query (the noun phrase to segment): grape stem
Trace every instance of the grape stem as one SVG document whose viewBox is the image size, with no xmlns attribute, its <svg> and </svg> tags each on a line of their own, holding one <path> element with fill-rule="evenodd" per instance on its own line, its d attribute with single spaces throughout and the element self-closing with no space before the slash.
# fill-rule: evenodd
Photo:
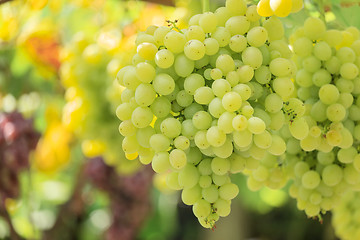
<svg viewBox="0 0 360 240">
<path fill-rule="evenodd" d="M 203 13 L 208 12 L 210 11 L 209 2 L 209 0 L 202 0 L 202 7 Z"/>
</svg>

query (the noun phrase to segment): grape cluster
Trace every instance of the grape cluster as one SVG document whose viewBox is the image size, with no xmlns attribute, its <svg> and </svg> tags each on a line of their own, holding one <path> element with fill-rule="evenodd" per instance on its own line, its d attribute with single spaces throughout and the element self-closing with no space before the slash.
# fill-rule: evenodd
<svg viewBox="0 0 360 240">
<path fill-rule="evenodd" d="M 304 101 L 305 105 L 304 123 L 300 126 L 294 126 L 302 135 L 292 135 L 298 140 L 290 139 L 287 143 L 287 150 L 289 161 L 289 171 L 294 179 L 294 183 L 290 189 L 290 194 L 298 200 L 298 209 L 303 209 L 308 216 L 315 216 L 322 212 L 330 210 L 338 203 L 340 198 L 344 193 L 360 184 L 360 156 L 359 152 L 360 129 L 359 125 L 360 115 L 360 79 L 359 75 L 360 61 L 360 47 L 359 32 L 356 28 L 351 27 L 344 31 L 334 30 L 327 30 L 324 22 L 317 18 L 309 17 L 304 23 L 303 27 L 297 30 L 291 38 L 293 50 L 295 54 L 298 67 L 295 79 L 298 98 Z"/>
<path fill-rule="evenodd" d="M 114 59 L 113 53 L 98 42 L 94 42 L 88 39 L 82 32 L 75 34 L 71 42 L 62 50 L 62 63 L 60 71 L 61 79 L 66 91 L 65 95 L 66 103 L 63 109 L 63 115 L 62 120 L 67 129 L 75 133 L 82 143 L 82 148 L 84 155 L 88 157 L 103 156 L 106 162 L 111 165 L 117 166 L 119 171 L 126 172 L 130 172 L 137 168 L 139 164 L 135 161 L 130 161 L 125 158 L 124 153 L 118 146 L 121 145 L 122 138 L 119 138 L 117 133 L 112 130 L 118 125 L 114 112 L 116 108 L 112 106 L 119 104 L 121 88 L 110 76 L 110 72 L 116 67 L 115 73 L 119 68 L 118 64 Z"/>
<path fill-rule="evenodd" d="M 145 220 L 150 210 L 150 201 L 149 194 L 152 184 L 153 171 L 149 167 L 145 167 L 136 172 L 134 175 L 126 176 L 121 176 L 117 174 L 115 168 L 107 165 L 101 157 L 91 158 L 86 164 L 85 169 L 86 176 L 89 178 L 93 185 L 107 193 L 110 199 L 110 205 L 112 213 L 112 224 L 106 232 L 106 240 L 118 239 L 121 235 L 121 239 L 128 240 L 135 239 L 143 221 Z"/>
<path fill-rule="evenodd" d="M 285 17 L 289 15 L 291 13 L 295 13 L 299 11 L 303 8 L 303 0 L 260 0 L 257 6 L 258 11 L 259 15 L 266 17 L 275 15 L 276 16 L 281 17 Z"/>
<path fill-rule="evenodd" d="M 24 119 L 20 113 L 16 112 L 9 113 L 0 113 L 0 186 L 1 199 L 12 198 L 17 198 L 19 195 L 19 183 L 18 174 L 23 170 L 29 167 L 29 157 L 30 151 L 34 150 L 38 141 L 40 134 L 34 130 L 32 120 Z"/>
<path fill-rule="evenodd" d="M 194 15 L 189 21 L 189 28 L 180 30 L 176 25 L 177 21 L 168 21 L 168 27 L 149 26 L 145 32 L 139 33 L 136 40 L 137 51 L 132 60 L 132 64 L 121 69 L 116 76 L 119 84 L 125 87 L 121 96 L 122 103 L 118 106 L 116 113 L 121 122 L 118 130 L 124 137 L 122 148 L 126 154 L 135 154 L 143 164 L 151 164 L 154 171 L 160 174 L 167 174 L 166 180 L 169 187 L 176 190 L 182 190 L 182 199 L 185 204 L 193 206 L 193 212 L 204 227 L 212 228 L 219 217 L 230 214 L 231 200 L 236 197 L 239 191 L 237 185 L 231 182 L 230 173 L 244 172 L 248 177 L 248 184 L 251 189 L 256 190 L 263 186 L 282 188 L 288 180 L 283 166 L 286 144 L 279 131 L 286 125 L 293 135 L 301 135 L 301 127 L 305 121 L 303 117 L 305 110 L 303 102 L 295 97 L 295 86 L 291 78 L 296 74 L 296 65 L 291 59 L 292 53 L 284 39 L 284 29 L 280 20 L 274 16 L 262 21 L 255 5 L 247 7 L 244 0 L 228 0 L 225 5 L 212 12 Z"/>
<path fill-rule="evenodd" d="M 336 235 L 342 239 L 345 240 L 359 239 L 360 237 L 360 192 L 349 192 L 343 196 L 341 202 L 333 209 L 332 224 L 334 228 Z"/>
</svg>

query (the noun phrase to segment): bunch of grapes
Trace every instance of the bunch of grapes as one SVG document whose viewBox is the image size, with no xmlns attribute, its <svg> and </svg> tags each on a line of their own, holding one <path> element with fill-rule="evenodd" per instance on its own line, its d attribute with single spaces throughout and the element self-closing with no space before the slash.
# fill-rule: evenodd
<svg viewBox="0 0 360 240">
<path fill-rule="evenodd" d="M 272 16 L 274 15 L 280 17 L 285 17 L 289 15 L 291 13 L 295 13 L 299 11 L 303 8 L 303 0 L 260 0 L 257 6 L 259 15 L 266 17 Z"/>
<path fill-rule="evenodd" d="M 131 171 L 137 168 L 138 164 L 136 161 L 130 161 L 125 158 L 124 153 L 120 147 L 122 139 L 112 130 L 117 127 L 118 123 L 114 111 L 113 103 L 119 103 L 120 99 L 119 95 L 121 91 L 120 86 L 116 85 L 113 80 L 109 75 L 107 71 L 113 57 L 112 53 L 102 46 L 97 42 L 89 41 L 81 32 L 73 36 L 73 40 L 64 49 L 62 55 L 61 78 L 62 82 L 66 89 L 65 98 L 67 102 L 63 110 L 63 122 L 65 126 L 76 134 L 82 141 L 82 149 L 86 157 L 93 157 L 102 155 L 107 163 L 111 165 L 117 165 L 120 171 Z M 117 91 L 117 96 L 112 93 Z"/>
<path fill-rule="evenodd" d="M 112 214 L 112 224 L 106 232 L 106 239 L 110 240 L 120 238 L 126 240 L 135 239 L 139 229 L 146 218 L 150 210 L 150 201 L 149 194 L 152 184 L 153 171 L 149 167 L 145 167 L 136 172 L 134 175 L 126 176 L 121 176 L 116 173 L 116 169 L 105 164 L 102 158 L 98 157 L 89 160 L 86 165 L 85 170 L 86 175 L 96 187 L 104 191 L 109 195 Z"/>
<path fill-rule="evenodd" d="M 122 103 L 118 106 L 116 113 L 121 122 L 119 130 L 124 137 L 122 147 L 125 153 L 139 155 L 139 160 L 144 164 L 151 164 L 154 171 L 160 174 L 167 174 L 166 180 L 169 187 L 176 190 L 182 190 L 182 199 L 185 204 L 193 206 L 193 212 L 204 227 L 212 228 L 220 216 L 224 217 L 230 213 L 231 201 L 238 193 L 238 187 L 230 181 L 230 173 L 244 172 L 248 177 L 248 186 L 255 191 L 263 186 L 274 188 L 282 188 L 288 180 L 285 170 L 286 160 L 284 156 L 286 145 L 281 129 L 289 130 L 290 137 L 298 137 L 304 135 L 302 126 L 307 123 L 304 115 L 306 110 L 302 101 L 294 97 L 296 93 L 294 84 L 291 78 L 296 74 L 296 65 L 291 59 L 292 53 L 284 39 L 284 27 L 276 15 L 263 21 L 257 12 L 257 6 L 247 6 L 244 0 L 226 0 L 226 7 L 220 7 L 216 11 L 194 15 L 189 21 L 188 29 L 179 29 L 175 21 L 168 21 L 168 27 L 149 26 L 145 32 L 139 33 L 136 40 L 137 51 L 132 60 L 132 65 L 124 67 L 118 72 L 117 79 L 120 85 L 125 87 L 121 96 Z"/>
<path fill-rule="evenodd" d="M 16 112 L 12 112 L 10 113 L 0 113 L 0 194 L 2 199 L 11 198 L 17 198 L 19 195 L 19 183 L 18 174 L 23 170 L 29 167 L 29 156 L 31 151 L 34 150 L 38 141 L 40 134 L 34 130 L 32 120 L 24 119 L 20 113 Z"/>
<path fill-rule="evenodd" d="M 360 192 L 349 192 L 343 196 L 341 202 L 333 209 L 332 224 L 334 228 L 336 235 L 342 239 L 345 240 L 359 239 L 360 237 Z"/>
<path fill-rule="evenodd" d="M 360 61 L 360 47 L 359 32 L 356 28 L 351 27 L 344 31 L 334 30 L 327 30 L 324 22 L 317 18 L 309 17 L 304 23 L 303 27 L 297 30 L 291 38 L 293 49 L 298 67 L 295 79 L 298 98 L 304 101 L 305 105 L 304 123 L 298 128 L 303 134 L 294 136 L 297 140 L 293 139 L 289 140 L 287 146 L 288 157 L 291 162 L 289 171 L 294 181 L 289 193 L 298 200 L 298 209 L 304 209 L 308 216 L 315 216 L 322 212 L 330 210 L 338 203 L 340 198 L 344 193 L 360 184 L 360 156 L 359 152 L 360 128 L 358 124 L 360 117 L 360 79 L 359 75 Z"/>
</svg>

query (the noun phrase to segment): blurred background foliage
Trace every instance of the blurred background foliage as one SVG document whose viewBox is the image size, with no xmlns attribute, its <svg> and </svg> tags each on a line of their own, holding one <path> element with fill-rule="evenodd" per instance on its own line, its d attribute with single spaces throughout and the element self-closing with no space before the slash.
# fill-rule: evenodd
<svg viewBox="0 0 360 240">
<path fill-rule="evenodd" d="M 91 159 L 98 156 L 119 175 L 130 178 L 135 171 L 147 171 L 141 168 L 136 156 L 130 156 L 126 159 L 121 149 L 121 138 L 117 131 L 118 121 L 115 115 L 115 108 L 121 100 L 120 94 L 122 89 L 113 81 L 118 70 L 130 63 L 135 44 L 136 33 L 145 31 L 149 25 L 163 26 L 167 19 L 178 19 L 180 28 L 185 27 L 190 16 L 202 11 L 201 0 L 154 0 L 150 1 L 96 0 L 2 0 L 0 8 L 0 112 L 20 111 L 26 118 L 34 120 L 35 128 L 42 134 L 36 149 L 30 157 L 30 167 L 19 176 L 20 197 L 16 199 L 1 197 L 3 210 L 9 213 L 10 219 L 3 214 L 0 220 L 0 239 L 104 239 L 127 239 L 123 238 L 112 238 L 109 234 L 116 210 L 111 203 L 118 199 L 112 188 L 97 187 L 97 183 L 112 185 L 99 176 L 86 176 L 84 169 Z M 330 223 L 330 214 L 325 215 L 323 222 L 306 219 L 305 214 L 296 209 L 295 201 L 291 200 L 285 190 L 276 190 L 263 189 L 255 193 L 248 190 L 243 176 L 235 176 L 234 180 L 240 187 L 240 193 L 234 204 L 231 215 L 221 220 L 214 231 L 204 229 L 199 225 L 190 208 L 181 202 L 179 195 L 166 188 L 164 176 L 156 175 L 148 190 L 150 194 L 148 203 L 151 207 L 135 227 L 138 239 L 150 240 L 173 239 L 319 239 L 336 239 Z M 330 27 L 344 29 L 349 26 L 360 28 L 360 4 L 358 0 L 316 0 L 305 2 L 305 9 L 282 19 L 287 31 L 287 36 L 310 15 L 325 19 Z M 210 9 L 214 10 L 224 4 L 225 0 L 210 0 Z M 97 174 L 105 169 L 104 165 L 94 164 Z M 124 209 L 120 208 L 118 215 L 124 214 Z M 17 234 L 11 233 L 12 225 Z M 258 1 L 247 1 L 254 4 Z"/>
</svg>

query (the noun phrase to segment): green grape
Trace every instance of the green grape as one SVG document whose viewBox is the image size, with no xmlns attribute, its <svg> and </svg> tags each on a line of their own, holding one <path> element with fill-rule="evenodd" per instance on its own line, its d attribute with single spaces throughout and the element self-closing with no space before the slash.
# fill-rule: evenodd
<svg viewBox="0 0 360 240">
<path fill-rule="evenodd" d="M 223 27 L 217 27 L 215 31 L 215 32 L 212 33 L 212 38 L 214 38 L 219 43 L 219 47 L 224 47 L 228 45 L 230 41 L 231 35 L 229 30 Z"/>
<path fill-rule="evenodd" d="M 330 73 L 324 69 L 320 69 L 313 74 L 312 78 L 312 82 L 313 82 L 315 86 L 320 87 L 326 84 L 330 84 L 331 80 L 332 82 L 332 77 Z"/>
<path fill-rule="evenodd" d="M 259 134 L 265 131 L 266 126 L 264 121 L 261 119 L 257 117 L 252 117 L 248 119 L 248 129 L 251 133 L 255 134 Z"/>
<path fill-rule="evenodd" d="M 315 57 L 316 57 L 322 61 L 326 61 L 330 59 L 332 55 L 332 51 L 330 46 L 324 41 L 319 41 L 321 42 L 317 42 L 314 46 L 313 52 Z"/>
<path fill-rule="evenodd" d="M 352 163 L 355 157 L 358 153 L 356 149 L 353 147 L 352 147 L 345 149 L 341 149 L 338 151 L 337 156 L 338 160 L 342 163 L 348 164 Z"/>
<path fill-rule="evenodd" d="M 254 47 L 259 47 L 263 45 L 267 41 L 268 35 L 267 30 L 263 27 L 258 26 L 260 27 L 255 27 L 249 30 L 246 37 L 249 44 Z"/>
<path fill-rule="evenodd" d="M 141 58 L 145 59 L 146 60 L 153 60 L 158 50 L 155 44 L 147 42 L 143 42 L 137 46 L 137 52 Z"/>
<path fill-rule="evenodd" d="M 309 87 L 313 85 L 313 80 L 312 82 L 313 74 L 309 72 L 304 69 L 301 69 L 297 71 L 295 79 L 297 84 L 302 87 Z"/>
<path fill-rule="evenodd" d="M 346 110 L 344 106 L 338 103 L 334 103 L 336 104 L 332 104 L 329 106 L 328 107 L 326 111 L 327 118 L 331 121 L 336 122 L 340 122 L 343 120 L 344 120 L 346 114 Z"/>
<path fill-rule="evenodd" d="M 175 87 L 175 82 L 173 78 L 170 75 L 163 73 L 156 75 L 155 79 L 153 81 L 152 85 L 156 92 L 162 95 L 167 95 L 174 91 Z"/>
<path fill-rule="evenodd" d="M 232 51 L 239 53 L 243 51 L 247 46 L 247 38 L 242 35 L 236 34 L 237 35 L 233 35 L 230 39 L 229 46 Z"/>
<path fill-rule="evenodd" d="M 250 87 L 248 85 L 244 84 L 236 84 L 238 85 L 234 86 L 232 90 L 235 92 L 237 92 L 241 97 L 243 101 L 243 102 L 247 100 L 251 97 L 252 91 Z"/>
<path fill-rule="evenodd" d="M 169 153 L 167 152 L 159 152 L 154 155 L 154 156 L 151 163 L 152 165 L 152 169 L 157 173 L 163 173 L 167 171 L 170 167 L 169 157 Z"/>
<path fill-rule="evenodd" d="M 217 175 L 223 175 L 227 173 L 230 169 L 230 163 L 229 159 L 225 158 L 221 158 L 217 157 L 215 159 L 214 157 L 211 163 L 211 166 L 212 172 L 216 174 Z"/>
<path fill-rule="evenodd" d="M 305 138 L 308 135 L 309 131 L 309 127 L 306 121 L 303 117 L 296 119 L 289 124 L 289 129 L 291 133 L 292 136 L 299 140 L 301 140 Z"/>
<path fill-rule="evenodd" d="M 184 48 L 186 41 L 184 34 L 178 32 L 173 30 L 172 30 L 166 34 L 164 38 L 164 44 L 168 50 L 176 54 L 177 53 L 181 53 L 184 49 Z"/>
<path fill-rule="evenodd" d="M 245 1 L 243 0 L 227 0 L 225 3 L 226 8 L 232 16 L 233 15 L 245 15 L 245 14 L 247 10 L 247 6 Z"/>
<path fill-rule="evenodd" d="M 324 39 L 331 47 L 335 47 L 341 43 L 343 38 L 341 31 L 334 29 L 330 29 L 332 30 L 327 30 L 324 35 Z"/>
<path fill-rule="evenodd" d="M 199 111 L 194 115 L 192 119 L 193 123 L 194 126 L 198 129 L 203 130 L 207 129 L 211 126 L 212 118 L 210 114 L 208 112 L 204 111 Z"/>
<path fill-rule="evenodd" d="M 238 73 L 239 77 L 239 82 L 242 83 L 248 83 L 253 78 L 254 74 L 254 68 L 248 65 L 244 65 L 240 67 L 235 71 Z"/>
<path fill-rule="evenodd" d="M 168 68 L 172 66 L 174 62 L 174 56 L 172 52 L 166 49 L 162 49 L 158 51 L 155 56 L 155 62 L 158 67 L 163 68 Z"/>
<path fill-rule="evenodd" d="M 213 207 L 218 215 L 222 217 L 228 216 L 230 214 L 231 208 L 231 202 L 227 200 L 225 200 L 221 198 L 220 198 L 214 203 Z"/>
<path fill-rule="evenodd" d="M 151 136 L 149 140 L 150 147 L 156 152 L 163 152 L 168 150 L 170 146 L 170 142 L 171 143 L 169 138 L 162 134 L 155 134 Z"/>
<path fill-rule="evenodd" d="M 122 121 L 119 126 L 119 130 L 120 134 L 126 137 L 127 136 L 132 136 L 136 133 L 137 129 L 132 123 L 131 120 L 124 120 L 126 121 Z"/>
<path fill-rule="evenodd" d="M 155 68 L 150 64 L 146 62 L 141 62 L 136 65 L 135 73 L 137 78 L 142 82 L 146 83 L 150 83 L 155 77 L 156 71 L 155 73 Z M 121 69 L 119 72 L 120 73 Z M 123 69 L 125 69 L 124 67 Z"/>
<path fill-rule="evenodd" d="M 199 26 L 203 28 L 204 32 L 209 33 L 215 31 L 217 23 L 217 18 L 215 14 L 211 12 L 206 12 L 202 14 L 199 20 Z"/>
<path fill-rule="evenodd" d="M 255 77 L 256 81 L 260 83 L 261 84 L 266 84 L 270 82 L 272 76 L 269 67 L 265 66 L 262 66 L 255 70 Z"/>
<path fill-rule="evenodd" d="M 236 131 L 232 133 L 233 135 L 233 140 L 235 144 L 239 147 L 245 147 L 249 146 L 252 142 L 253 139 L 252 132 L 251 132 L 247 129 L 240 131 Z"/>
<path fill-rule="evenodd" d="M 135 67 L 132 67 L 128 69 L 127 70 L 124 74 L 123 79 L 123 83 L 125 87 L 132 90 L 136 90 L 136 88 L 141 82 L 137 76 Z"/>
<path fill-rule="evenodd" d="M 273 42 L 273 41 L 282 39 L 284 35 L 284 28 L 282 23 L 280 19 L 275 16 L 271 16 L 270 18 L 264 21 L 263 26 L 266 30 L 267 29 L 268 34 L 268 38 L 269 42 Z"/>
<path fill-rule="evenodd" d="M 316 40 L 320 39 L 324 35 L 326 31 L 326 27 L 323 21 L 318 18 L 312 17 L 310 17 L 306 19 L 304 23 L 304 32 L 305 36 L 312 40 Z"/>
<path fill-rule="evenodd" d="M 135 98 L 136 102 L 139 106 L 146 107 L 152 104 L 156 97 L 156 93 L 152 85 L 147 83 L 142 83 L 136 88 L 135 93 Z"/>
<path fill-rule="evenodd" d="M 351 93 L 354 89 L 354 84 L 352 80 L 344 79 L 345 78 L 340 78 L 335 81 L 335 86 L 338 88 L 339 92 L 346 93 Z"/>
<path fill-rule="evenodd" d="M 327 107 L 323 102 L 319 100 L 312 106 L 310 114 L 313 119 L 319 122 L 322 122 L 326 120 L 327 118 L 326 111 Z"/>
<path fill-rule="evenodd" d="M 246 16 L 250 21 L 255 22 L 259 20 L 260 20 L 261 16 L 258 14 L 257 10 L 257 6 L 253 5 L 252 6 L 248 6 L 246 13 Z"/>
<path fill-rule="evenodd" d="M 181 198 L 184 204 L 189 205 L 193 205 L 198 201 L 201 199 L 202 188 L 198 185 L 195 185 L 195 186 L 191 188 L 187 188 L 183 189 L 181 194 Z"/>
<path fill-rule="evenodd" d="M 185 107 L 190 106 L 190 105 L 193 101 L 193 96 L 189 94 L 184 90 L 180 90 L 176 96 L 176 100 L 178 104 L 182 107 Z"/>
<path fill-rule="evenodd" d="M 338 184 L 342 180 L 343 176 L 343 171 L 339 166 L 334 164 L 330 164 L 325 167 L 322 172 L 322 181 L 328 186 L 334 186 Z"/>
<path fill-rule="evenodd" d="M 171 109 L 171 104 L 169 100 L 166 97 L 162 96 L 155 98 L 155 99 L 151 105 L 150 108 L 154 115 L 159 118 L 163 118 L 167 116 L 170 113 Z"/>
<path fill-rule="evenodd" d="M 153 115 L 151 110 L 147 107 L 138 107 L 132 112 L 131 119 L 131 120 L 135 127 L 139 128 L 143 128 L 149 126 L 153 119 Z"/>
<path fill-rule="evenodd" d="M 355 166 L 351 165 L 348 164 L 343 170 L 343 177 L 346 183 L 350 184 L 351 185 L 359 184 L 360 180 L 360 176 L 358 172 L 354 167 Z"/>
<path fill-rule="evenodd" d="M 198 167 L 197 167 L 200 174 L 203 175 L 211 175 L 212 173 L 211 165 L 212 159 L 210 158 L 206 158 L 204 159 L 199 163 Z"/>
<path fill-rule="evenodd" d="M 236 115 L 235 113 L 231 112 L 224 112 L 219 118 L 217 124 L 220 130 L 227 134 L 228 134 L 234 131 L 234 129 L 232 125 L 233 120 Z"/>
<path fill-rule="evenodd" d="M 233 153 L 230 157 L 229 159 L 230 163 L 230 172 L 234 174 L 234 173 L 238 173 L 244 171 L 246 164 L 246 159 L 235 153 Z"/>
<path fill-rule="evenodd" d="M 198 182 L 200 176 L 198 171 L 196 167 L 193 164 L 189 163 L 187 165 L 180 170 L 179 175 L 178 182 L 179 180 L 179 185 L 184 188 L 191 188 L 195 186 Z"/>
<path fill-rule="evenodd" d="M 190 139 L 191 140 L 193 140 L 197 131 L 198 131 L 196 127 L 193 124 L 191 119 L 188 119 L 182 122 L 182 135 Z"/>
<path fill-rule="evenodd" d="M 205 39 L 205 33 L 202 27 L 197 25 L 191 25 L 193 26 L 189 26 L 189 27 L 185 33 L 185 36 L 187 40 L 200 40 L 198 41 L 203 42 Z"/>
<path fill-rule="evenodd" d="M 235 64 L 233 59 L 230 55 L 226 54 L 222 54 L 218 56 L 216 60 L 216 68 L 220 69 L 223 74 L 224 75 L 226 76 L 228 72 L 236 70 L 235 69 Z"/>
<path fill-rule="evenodd" d="M 281 98 L 278 94 L 274 93 L 270 94 L 265 98 L 265 107 L 266 111 L 271 112 L 269 113 L 274 113 L 278 112 L 282 109 L 283 105 L 283 102 Z"/>
<path fill-rule="evenodd" d="M 155 134 L 155 130 L 150 126 L 147 127 L 138 129 L 136 133 L 136 137 L 139 145 L 143 147 L 148 148 L 150 147 L 150 138 Z"/>
<path fill-rule="evenodd" d="M 219 97 L 223 97 L 225 94 L 230 92 L 231 90 L 231 85 L 224 79 L 216 79 L 212 84 L 212 90 L 215 95 L 215 96 Z"/>
<path fill-rule="evenodd" d="M 213 92 L 212 89 L 206 86 L 196 89 L 194 94 L 194 98 L 197 103 L 205 105 L 209 104 L 214 98 L 215 97 Z"/>
<path fill-rule="evenodd" d="M 210 75 L 213 80 L 221 79 L 223 76 L 223 74 L 221 70 L 217 68 L 215 68 L 211 70 Z"/>
<path fill-rule="evenodd" d="M 210 103 L 208 109 L 208 110 L 213 117 L 218 118 L 222 115 L 221 114 L 225 112 L 225 110 L 222 104 L 222 100 L 219 98 L 214 98 Z"/>
<path fill-rule="evenodd" d="M 314 189 L 319 185 L 321 180 L 320 177 L 319 173 L 315 171 L 311 170 L 304 173 L 301 178 L 302 185 L 307 189 Z"/>
<path fill-rule="evenodd" d="M 270 62 L 269 68 L 271 73 L 276 76 L 279 77 L 284 77 L 289 75 L 291 71 L 292 65 L 290 60 L 283 58 L 276 58 Z"/>
<path fill-rule="evenodd" d="M 259 134 L 255 134 L 253 140 L 257 147 L 264 149 L 268 149 L 272 144 L 272 138 L 271 134 L 267 131 L 266 130 Z"/>
<path fill-rule="evenodd" d="M 233 87 L 237 85 L 239 83 L 240 77 L 237 71 L 231 71 L 229 72 L 228 72 L 226 76 L 226 80 L 230 83 L 231 87 Z"/>
<path fill-rule="evenodd" d="M 336 53 L 336 57 L 340 60 L 341 63 L 351 63 L 355 61 L 356 55 L 354 51 L 351 48 L 347 47 L 343 47 L 339 49 L 338 49 Z"/>
<path fill-rule="evenodd" d="M 206 135 L 207 139 L 211 146 L 218 147 L 224 144 L 226 140 L 226 134 L 220 130 L 217 126 L 211 126 L 207 131 Z"/>
<path fill-rule="evenodd" d="M 181 131 L 181 125 L 180 121 L 174 118 L 167 118 L 161 122 L 160 128 L 162 133 L 169 138 L 174 138 L 180 135 Z"/>
<path fill-rule="evenodd" d="M 217 186 L 213 184 L 212 183 L 209 187 L 205 188 L 202 189 L 202 195 L 203 199 L 210 203 L 214 203 L 219 197 L 219 190 Z"/>
<path fill-rule="evenodd" d="M 301 57 L 305 57 L 310 55 L 312 52 L 313 48 L 313 44 L 311 40 L 309 38 L 305 37 L 303 37 L 296 39 L 296 40 L 293 44 L 293 50 L 295 54 Z"/>
<path fill-rule="evenodd" d="M 273 82 L 273 88 L 278 95 L 284 100 L 289 98 L 292 94 L 293 93 L 295 88 L 294 84 L 291 80 L 290 78 L 286 77 L 277 77 L 279 78 L 275 78 Z"/>
<path fill-rule="evenodd" d="M 137 141 L 136 136 L 129 136 L 125 137 L 122 143 L 122 148 L 124 152 L 129 154 L 137 152 L 139 145 Z"/>
<path fill-rule="evenodd" d="M 302 64 L 303 68 L 307 71 L 313 73 L 317 71 L 321 68 L 321 61 L 314 56 L 310 55 L 312 56 L 309 56 L 304 59 L 303 58 Z"/>
<path fill-rule="evenodd" d="M 271 146 L 267 149 L 268 152 L 276 156 L 280 156 L 280 155 L 284 154 L 287 149 L 286 143 L 285 142 L 280 136 L 272 134 L 272 142 Z"/>
<path fill-rule="evenodd" d="M 227 92 L 227 93 L 223 95 L 222 102 L 222 104 L 225 110 L 229 112 L 233 112 L 236 111 L 241 107 L 242 103 L 242 99 L 240 95 L 236 92 Z"/>
<path fill-rule="evenodd" d="M 255 69 L 259 68 L 262 65 L 263 61 L 263 57 L 261 52 L 258 48 L 252 47 L 247 47 L 242 53 L 242 55 L 241 55 L 243 63 L 250 66 Z"/>
<path fill-rule="evenodd" d="M 248 125 L 247 118 L 243 115 L 237 115 L 232 118 L 232 122 L 231 123 L 234 130 L 238 131 L 242 131 L 246 129 Z"/>
<path fill-rule="evenodd" d="M 208 175 L 202 175 L 201 177 L 200 175 L 199 182 L 199 186 L 202 188 L 207 188 L 211 186 L 212 182 L 212 180 L 210 176 Z"/>
<path fill-rule="evenodd" d="M 321 101 L 325 104 L 332 104 L 336 102 L 338 100 L 339 96 L 339 91 L 336 86 L 335 86 L 331 84 L 326 84 L 322 86 L 319 91 L 319 97 Z"/>
<path fill-rule="evenodd" d="M 333 57 L 330 57 L 330 59 L 326 61 L 324 65 L 326 69 L 329 73 L 334 74 L 339 73 L 341 65 L 341 61 L 335 56 L 331 56 Z"/>
<path fill-rule="evenodd" d="M 191 60 L 198 60 L 202 58 L 205 54 L 205 48 L 204 44 L 201 41 L 194 39 L 189 41 L 185 44 L 184 50 L 185 56 Z"/>
<path fill-rule="evenodd" d="M 236 184 L 232 183 L 226 183 L 220 187 L 218 191 L 219 193 L 220 198 L 221 198 L 225 200 L 230 200 L 234 198 L 238 195 L 239 191 L 239 190 Z"/>
<path fill-rule="evenodd" d="M 203 199 L 199 199 L 193 206 L 193 211 L 195 216 L 199 218 L 204 218 L 210 215 L 211 212 L 211 208 L 210 203 Z"/>
<path fill-rule="evenodd" d="M 180 190 L 181 188 L 180 184 L 179 186 L 178 177 L 178 172 L 170 172 L 166 177 L 166 183 L 169 188 L 175 190 Z"/>
<path fill-rule="evenodd" d="M 232 36 L 237 34 L 240 35 L 244 35 L 249 29 L 250 25 L 250 21 L 244 16 L 235 16 L 228 19 L 225 24 L 225 28 L 229 31 Z"/>
<path fill-rule="evenodd" d="M 193 72 L 195 63 L 191 60 L 184 54 L 180 54 L 176 56 L 174 64 L 176 74 L 177 74 L 181 77 L 186 77 L 190 75 Z"/>
<path fill-rule="evenodd" d="M 340 68 L 340 74 L 343 78 L 353 80 L 351 79 L 355 79 L 359 74 L 359 70 L 357 66 L 355 64 L 347 62 L 347 63 L 342 64 Z"/>
<path fill-rule="evenodd" d="M 206 38 L 203 43 L 204 43 L 205 49 L 205 54 L 211 56 L 217 53 L 219 49 L 219 44 L 217 40 L 213 38 Z"/>
</svg>

